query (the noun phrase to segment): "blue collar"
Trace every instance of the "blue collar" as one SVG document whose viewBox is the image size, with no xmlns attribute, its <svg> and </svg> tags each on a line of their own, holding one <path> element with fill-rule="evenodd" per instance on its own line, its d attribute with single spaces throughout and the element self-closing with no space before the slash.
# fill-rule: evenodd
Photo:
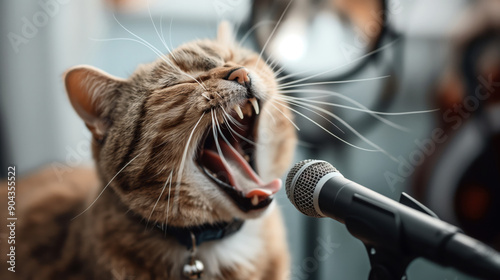
<svg viewBox="0 0 500 280">
<path fill-rule="evenodd" d="M 192 248 L 193 242 L 191 238 L 191 232 L 195 238 L 195 244 L 197 248 L 201 243 L 210 241 L 219 240 L 229 236 L 235 233 L 240 230 L 244 222 L 243 220 L 237 219 L 236 218 L 230 222 L 224 222 L 213 224 L 204 224 L 199 226 L 187 227 L 176 227 L 168 226 L 164 227 L 160 224 L 156 224 L 157 228 L 167 235 L 174 236 L 180 244 L 187 247 L 188 251 Z"/>
</svg>

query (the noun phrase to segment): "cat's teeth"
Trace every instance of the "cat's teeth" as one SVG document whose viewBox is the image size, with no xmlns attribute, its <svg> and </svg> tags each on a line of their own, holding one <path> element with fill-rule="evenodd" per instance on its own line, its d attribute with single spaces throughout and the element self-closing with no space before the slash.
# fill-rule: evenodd
<svg viewBox="0 0 500 280">
<path fill-rule="evenodd" d="M 253 106 L 256 113 L 258 115 L 260 111 L 258 103 L 256 99 L 257 98 L 253 98 L 249 99 L 252 105 Z"/>
<path fill-rule="evenodd" d="M 257 195 L 254 195 L 251 201 L 252 205 L 255 206 L 259 203 L 259 199 Z"/>
<path fill-rule="evenodd" d="M 241 119 L 245 118 L 244 117 L 243 113 L 241 109 L 238 105 L 235 105 L 234 109 L 240 118 Z"/>
</svg>

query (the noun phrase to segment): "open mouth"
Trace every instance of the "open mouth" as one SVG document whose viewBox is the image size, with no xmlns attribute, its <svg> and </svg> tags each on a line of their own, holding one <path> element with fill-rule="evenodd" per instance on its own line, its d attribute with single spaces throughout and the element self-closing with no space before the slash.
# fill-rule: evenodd
<svg viewBox="0 0 500 280">
<path fill-rule="evenodd" d="M 255 143 L 257 139 L 257 126 L 258 116 L 260 109 L 260 102 L 255 97 L 251 97 L 243 106 L 236 105 L 230 113 L 223 121 L 219 121 L 219 126 L 211 127 L 207 130 L 205 138 L 200 144 L 200 152 L 197 160 L 200 167 L 208 178 L 209 178 L 224 191 L 243 212 L 265 208 L 272 202 L 273 196 L 281 187 L 281 179 L 275 179 L 268 183 L 264 183 L 255 170 Z"/>
</svg>

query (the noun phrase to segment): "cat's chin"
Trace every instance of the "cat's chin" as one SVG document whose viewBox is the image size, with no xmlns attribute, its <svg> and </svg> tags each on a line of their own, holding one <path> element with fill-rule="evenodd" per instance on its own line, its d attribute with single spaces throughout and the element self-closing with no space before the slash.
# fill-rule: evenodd
<svg viewBox="0 0 500 280">
<path fill-rule="evenodd" d="M 227 206 L 225 207 L 225 211 L 227 215 L 227 218 L 230 222 L 230 220 L 235 218 L 243 220 L 248 220 L 257 219 L 265 217 L 270 213 L 271 213 L 274 208 L 276 203 L 272 201 L 266 206 L 262 208 L 255 210 L 253 210 L 246 212 L 241 211 L 238 206 L 237 206 L 233 203 L 231 201 L 227 201 L 228 203 L 222 207 Z"/>
</svg>

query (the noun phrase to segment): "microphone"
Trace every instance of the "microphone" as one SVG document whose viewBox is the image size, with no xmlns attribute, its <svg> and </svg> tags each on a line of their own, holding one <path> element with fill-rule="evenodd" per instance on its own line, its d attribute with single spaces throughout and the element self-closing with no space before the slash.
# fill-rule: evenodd
<svg viewBox="0 0 500 280">
<path fill-rule="evenodd" d="M 434 213 L 406 194 L 402 194 L 402 204 L 345 178 L 337 169 L 327 162 L 318 160 L 305 160 L 295 164 L 288 174 L 286 180 L 286 192 L 289 199 L 296 208 L 305 215 L 313 217 L 328 217 L 345 224 L 349 232 L 355 237 L 361 240 L 366 246 L 388 254 L 393 257 L 404 256 L 408 260 L 403 268 L 403 275 L 407 264 L 417 257 L 423 257 L 443 266 L 451 266 L 470 275 L 486 279 L 500 279 L 500 255 L 495 250 L 476 240 L 462 233 L 460 229 L 437 218 Z M 372 273 L 375 266 L 372 258 Z M 376 277 L 372 279 L 385 279 Z"/>
</svg>

